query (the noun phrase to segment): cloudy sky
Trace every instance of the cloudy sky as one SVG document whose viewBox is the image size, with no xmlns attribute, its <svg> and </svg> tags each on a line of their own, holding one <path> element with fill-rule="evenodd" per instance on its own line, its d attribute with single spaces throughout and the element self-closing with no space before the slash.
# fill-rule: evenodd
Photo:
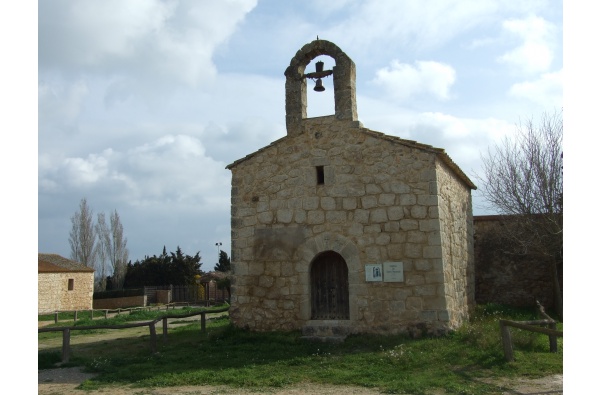
<svg viewBox="0 0 600 395">
<path fill-rule="evenodd" d="M 356 86 L 359 118 L 366 128 L 440 147 L 474 180 L 481 153 L 504 136 L 513 133 L 520 119 L 538 119 L 542 113 L 560 110 L 563 100 L 563 1 L 551 0 L 403 0 L 326 0 L 285 1 L 275 0 L 96 0 L 56 0 L 38 2 L 37 102 L 38 116 L 37 186 L 38 210 L 38 251 L 69 256 L 70 219 L 84 196 L 95 213 L 117 210 L 121 217 L 132 261 L 180 247 L 187 254 L 201 253 L 204 270 L 212 270 L 217 258 L 217 241 L 230 254 L 230 173 L 225 166 L 285 135 L 284 71 L 297 50 L 317 37 L 334 42 L 355 61 L 357 72 Z M 334 113 L 332 79 L 326 78 L 324 94 L 309 90 L 308 116 L 330 115 Z M 474 192 L 474 215 L 490 214 Z M 327 69 L 333 65 L 331 58 L 323 57 Z"/>
</svg>

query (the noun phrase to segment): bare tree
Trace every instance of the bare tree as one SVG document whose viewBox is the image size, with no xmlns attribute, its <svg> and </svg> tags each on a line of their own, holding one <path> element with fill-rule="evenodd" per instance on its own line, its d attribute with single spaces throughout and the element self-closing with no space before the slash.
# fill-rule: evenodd
<svg viewBox="0 0 600 395">
<path fill-rule="evenodd" d="M 71 259 L 81 263 L 91 268 L 95 268 L 96 256 L 96 251 L 95 247 L 96 241 L 96 236 L 95 229 L 93 225 L 93 212 L 87 204 L 87 200 L 84 198 L 80 201 L 79 210 L 71 217 L 72 227 L 70 234 L 69 241 L 71 248 Z"/>
<path fill-rule="evenodd" d="M 102 266 L 106 265 L 108 268 L 105 273 L 111 272 L 112 279 L 112 284 L 114 288 L 122 288 L 124 281 L 128 259 L 127 239 L 123 235 L 123 227 L 116 209 L 110 216 L 110 228 L 106 223 L 104 213 L 98 215 L 98 222 L 96 226 L 99 239 L 99 256 L 103 262 Z M 105 274 L 104 279 L 107 279 Z"/>
<path fill-rule="evenodd" d="M 128 257 L 127 240 L 123 234 L 123 227 L 121 223 L 120 218 L 116 210 L 110 215 L 110 248 L 108 249 L 109 255 L 109 261 L 112 267 L 113 279 L 116 288 L 122 288 L 124 282 L 129 256 Z"/>
<path fill-rule="evenodd" d="M 108 254 L 110 242 L 110 232 L 107 226 L 104 213 L 98 213 L 97 220 L 95 227 L 98 238 L 97 251 L 96 274 L 95 290 L 102 291 L 106 290 L 106 285 L 108 273 L 107 267 L 109 266 L 108 261 Z"/>
<path fill-rule="evenodd" d="M 505 138 L 501 144 L 488 149 L 487 155 L 482 156 L 482 176 L 475 175 L 481 186 L 481 193 L 489 208 L 504 216 L 498 236 L 507 241 L 506 253 L 532 256 L 547 260 L 552 268 L 555 308 L 562 318 L 562 294 L 558 272 L 562 268 L 563 252 L 563 150 L 562 146 L 563 132 L 562 111 L 551 114 L 543 114 L 537 125 L 531 119 L 520 123 L 513 138 Z"/>
</svg>

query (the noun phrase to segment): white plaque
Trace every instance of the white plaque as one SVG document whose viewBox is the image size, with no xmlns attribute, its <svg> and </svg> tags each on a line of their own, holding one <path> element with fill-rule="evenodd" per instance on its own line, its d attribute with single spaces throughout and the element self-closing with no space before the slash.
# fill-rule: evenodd
<svg viewBox="0 0 600 395">
<path fill-rule="evenodd" d="M 383 278 L 382 264 L 366 264 L 365 269 L 366 281 L 375 282 L 380 282 L 384 279 Z"/>
<path fill-rule="evenodd" d="M 383 282 L 404 282 L 403 275 L 403 262 L 385 262 L 383 265 L 384 278 Z"/>
</svg>

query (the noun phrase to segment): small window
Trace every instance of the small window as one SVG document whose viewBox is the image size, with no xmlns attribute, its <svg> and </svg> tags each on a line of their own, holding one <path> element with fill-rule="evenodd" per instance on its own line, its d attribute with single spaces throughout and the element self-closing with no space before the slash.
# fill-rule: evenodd
<svg viewBox="0 0 600 395">
<path fill-rule="evenodd" d="M 324 185 L 325 181 L 324 172 L 324 166 L 316 166 L 317 180 L 317 185 Z"/>
<path fill-rule="evenodd" d="M 70 291 L 74 289 L 74 279 L 69 279 L 68 282 L 68 290 Z"/>
</svg>

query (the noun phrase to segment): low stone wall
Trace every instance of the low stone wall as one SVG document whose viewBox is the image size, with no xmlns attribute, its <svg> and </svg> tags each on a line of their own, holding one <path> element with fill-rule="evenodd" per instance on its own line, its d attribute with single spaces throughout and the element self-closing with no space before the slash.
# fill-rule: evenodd
<svg viewBox="0 0 600 395">
<path fill-rule="evenodd" d="M 93 309 L 112 309 L 132 307 L 142 307 L 147 305 L 147 295 L 141 296 L 136 296 L 117 298 L 97 299 L 93 301 Z"/>
</svg>

